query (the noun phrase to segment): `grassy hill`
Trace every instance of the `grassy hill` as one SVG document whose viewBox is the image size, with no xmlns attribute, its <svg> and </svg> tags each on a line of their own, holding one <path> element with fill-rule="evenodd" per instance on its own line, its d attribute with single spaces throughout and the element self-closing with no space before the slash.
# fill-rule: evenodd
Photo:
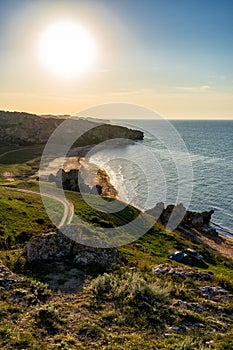
<svg viewBox="0 0 233 350">
<path fill-rule="evenodd" d="M 233 345 L 233 334 L 232 330 L 233 318 L 232 294 L 233 290 L 233 261 L 218 255 L 200 245 L 192 243 L 188 238 L 177 232 L 168 232 L 160 225 L 155 225 L 142 237 L 136 241 L 120 248 L 123 263 L 105 268 L 98 266 L 83 267 L 72 265 L 69 261 L 34 264 L 28 264 L 19 254 L 22 247 L 32 235 L 50 230 L 53 226 L 46 214 L 39 196 L 35 194 L 21 193 L 10 189 L 0 188 L 1 236 L 0 261 L 24 279 L 10 289 L 0 288 L 0 348 L 5 349 L 208 349 L 231 349 Z M 101 227 L 117 227 L 138 215 L 138 209 L 128 206 L 117 216 L 99 212 L 86 204 L 79 193 L 66 192 L 67 198 L 73 202 L 77 214 L 85 221 Z M 197 278 L 185 277 L 188 270 L 184 265 L 171 261 L 166 257 L 170 251 L 186 248 L 194 248 L 204 256 L 206 266 L 194 268 Z M 168 264 L 169 268 L 182 273 L 156 273 L 152 271 L 154 265 Z M 70 284 L 72 288 L 77 283 L 77 292 L 71 292 L 62 288 Z M 57 282 L 56 290 L 51 289 L 51 281 L 55 278 Z M 214 274 L 214 278 L 209 280 L 205 277 L 207 272 Z M 33 187 L 28 183 L 18 183 L 19 187 Z"/>
<path fill-rule="evenodd" d="M 0 142 L 0 184 L 8 182 L 9 179 L 25 179 L 33 175 L 37 172 L 39 168 L 41 155 L 43 151 L 43 146 L 39 145 L 33 146 L 27 146 L 21 147 L 14 145 L 7 145 Z"/>
</svg>

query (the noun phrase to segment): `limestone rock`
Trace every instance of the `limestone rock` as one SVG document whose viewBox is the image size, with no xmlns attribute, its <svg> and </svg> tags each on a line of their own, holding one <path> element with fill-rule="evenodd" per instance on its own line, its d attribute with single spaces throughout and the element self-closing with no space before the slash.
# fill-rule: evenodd
<svg viewBox="0 0 233 350">
<path fill-rule="evenodd" d="M 119 254 L 117 248 L 97 248 L 85 246 L 76 242 L 65 236 L 62 232 L 58 231 L 59 232 L 52 232 L 38 236 L 32 238 L 24 248 L 22 254 L 26 256 L 27 261 L 30 262 L 37 260 L 49 260 L 67 258 L 71 259 L 75 263 L 80 264 L 90 264 L 95 263 L 105 265 L 119 262 Z"/>
<path fill-rule="evenodd" d="M 185 279 L 189 278 L 194 280 L 205 281 L 213 281 L 214 277 L 213 273 L 199 271 L 199 270 L 186 267 L 178 267 L 168 264 L 162 264 L 158 265 L 155 265 L 152 269 L 153 272 L 157 274 L 170 275 L 176 278 L 181 278 Z"/>
<path fill-rule="evenodd" d="M 93 250 L 90 249 L 81 251 L 75 255 L 74 261 L 75 263 L 88 264 L 92 263 L 93 264 L 97 262 L 101 264 L 102 265 L 106 265 L 114 263 L 118 262 L 117 261 L 118 254 L 116 249 L 113 250 L 112 248 L 97 250 L 93 248 Z"/>
<path fill-rule="evenodd" d="M 63 169 L 59 169 L 56 175 L 50 174 L 48 178 L 49 182 L 55 182 L 58 188 L 63 188 L 64 190 L 68 190 L 85 193 L 102 195 L 103 196 L 113 198 L 118 198 L 118 194 L 115 188 L 111 183 L 108 175 L 104 169 L 99 169 L 96 165 L 89 163 L 85 160 L 85 170 L 82 164 L 79 169 L 73 169 L 66 171 Z"/>
<path fill-rule="evenodd" d="M 217 231 L 209 226 L 212 214 L 214 213 L 214 210 L 200 212 L 189 211 L 184 207 L 182 203 L 175 205 L 168 205 L 165 209 L 163 203 L 158 203 L 155 207 L 145 212 L 154 217 L 159 222 L 166 226 L 168 223 L 173 227 L 179 226 L 187 228 L 196 228 L 204 232 L 209 231 L 207 232 L 213 235 L 218 235 Z"/>
</svg>

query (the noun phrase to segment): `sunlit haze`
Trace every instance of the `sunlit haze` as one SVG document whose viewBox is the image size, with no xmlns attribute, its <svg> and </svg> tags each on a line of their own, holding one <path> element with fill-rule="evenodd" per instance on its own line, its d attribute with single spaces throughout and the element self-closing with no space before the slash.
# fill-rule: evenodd
<svg viewBox="0 0 233 350">
<path fill-rule="evenodd" d="M 88 32 L 78 24 L 68 21 L 61 21 L 55 23 L 46 29 L 41 38 L 39 45 L 39 53 L 42 61 L 47 67 L 50 72 L 53 72 L 58 75 L 65 78 L 74 78 L 86 72 L 94 59 L 95 53 L 95 45 L 93 40 Z"/>
<path fill-rule="evenodd" d="M 73 114 L 90 107 L 104 103 L 119 102 L 134 103 L 150 108 L 171 119 L 233 119 L 233 48 L 232 44 L 233 28 L 232 14 L 233 10 L 233 2 L 228 0 L 175 0 L 116 1 L 98 0 L 88 1 L 62 0 L 8 1 L 0 0 L 0 70 L 1 74 L 0 85 L 0 109 L 24 111 L 40 114 Z"/>
</svg>

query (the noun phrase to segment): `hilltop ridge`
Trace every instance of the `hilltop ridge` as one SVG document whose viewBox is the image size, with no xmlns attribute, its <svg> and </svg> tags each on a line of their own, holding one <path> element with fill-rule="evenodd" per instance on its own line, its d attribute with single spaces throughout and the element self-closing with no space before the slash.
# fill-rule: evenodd
<svg viewBox="0 0 233 350">
<path fill-rule="evenodd" d="M 67 116 L 55 116 L 49 115 L 43 116 L 22 112 L 18 112 L 0 111 L 0 142 L 6 142 L 12 144 L 26 145 L 39 144 L 45 144 L 53 132 L 61 123 L 67 119 Z M 81 132 L 84 131 L 83 135 L 77 140 L 76 145 L 83 146 L 89 144 L 95 144 L 113 138 L 123 138 L 135 140 L 143 139 L 143 131 L 129 129 L 125 127 L 109 124 L 97 119 L 81 118 L 74 117 L 72 116 L 68 121 L 68 125 L 72 131 L 74 124 L 77 129 L 77 122 L 78 124 L 78 128 Z M 91 129 L 91 130 L 85 133 L 86 128 Z"/>
</svg>

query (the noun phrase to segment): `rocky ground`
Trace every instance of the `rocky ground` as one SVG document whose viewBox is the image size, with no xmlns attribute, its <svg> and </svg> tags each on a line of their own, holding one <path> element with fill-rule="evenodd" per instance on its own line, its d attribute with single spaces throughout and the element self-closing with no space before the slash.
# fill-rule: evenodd
<svg viewBox="0 0 233 350">
<path fill-rule="evenodd" d="M 11 271 L 5 266 L 1 263 L 0 264 L 0 287 L 2 287 L 8 290 L 9 289 L 14 285 L 18 283 L 20 281 L 22 281 L 22 278 L 18 276 Z"/>
</svg>

